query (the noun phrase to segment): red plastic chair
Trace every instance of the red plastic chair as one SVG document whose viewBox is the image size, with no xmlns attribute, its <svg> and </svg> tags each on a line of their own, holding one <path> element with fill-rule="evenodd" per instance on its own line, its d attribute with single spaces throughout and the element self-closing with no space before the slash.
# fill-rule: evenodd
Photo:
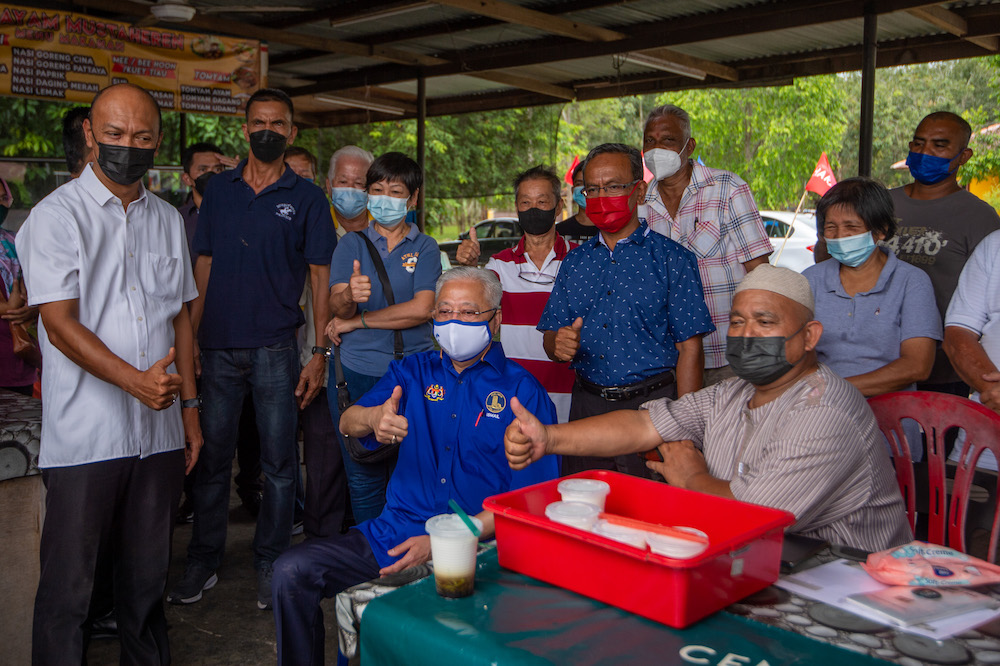
<svg viewBox="0 0 1000 666">
<path fill-rule="evenodd" d="M 927 443 L 925 458 L 928 469 L 928 541 L 966 552 L 966 523 L 970 493 L 978 459 L 988 448 L 1000 462 L 1000 415 L 974 401 L 949 394 L 919 391 L 905 391 L 876 396 L 868 400 L 877 420 L 891 447 L 898 482 L 905 501 L 911 528 L 916 524 L 916 485 L 909 445 L 901 424 L 903 418 L 913 419 L 923 427 Z M 947 498 L 945 432 L 954 427 L 959 427 L 966 431 L 966 438 L 956 470 L 950 507 Z M 1000 477 L 993 495 L 996 500 L 992 515 L 990 544 L 988 554 L 989 561 L 995 561 L 1000 523 Z"/>
</svg>

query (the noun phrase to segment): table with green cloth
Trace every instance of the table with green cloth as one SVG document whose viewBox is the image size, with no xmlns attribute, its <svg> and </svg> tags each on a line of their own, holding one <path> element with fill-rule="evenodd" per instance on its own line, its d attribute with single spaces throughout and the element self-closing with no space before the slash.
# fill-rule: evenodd
<svg viewBox="0 0 1000 666">
<path fill-rule="evenodd" d="M 437 596 L 432 576 L 370 601 L 364 613 L 360 641 L 361 663 L 368 665 L 407 663 L 411 665 L 546 664 L 671 663 L 750 665 L 878 663 L 870 654 L 837 645 L 752 619 L 752 612 L 719 612 L 685 629 L 675 629 L 499 567 L 495 548 L 479 554 L 474 595 L 463 599 L 447 599 Z M 801 610 L 784 592 L 785 612 Z"/>
</svg>

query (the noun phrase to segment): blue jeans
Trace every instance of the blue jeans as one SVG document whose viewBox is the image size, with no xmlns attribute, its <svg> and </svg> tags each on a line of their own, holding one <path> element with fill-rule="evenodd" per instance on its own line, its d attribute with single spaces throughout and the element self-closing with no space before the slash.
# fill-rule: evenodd
<svg viewBox="0 0 1000 666">
<path fill-rule="evenodd" d="M 196 562 L 214 571 L 220 566 L 225 547 L 229 508 L 230 484 L 241 407 L 247 391 L 252 395 L 261 447 L 261 465 L 264 476 L 263 498 L 253 544 L 255 569 L 269 567 L 290 544 L 297 473 L 296 431 L 298 411 L 294 393 L 300 370 L 296 340 L 291 337 L 285 341 L 271 346 L 249 349 L 203 350 L 201 386 L 203 404 L 201 418 L 204 446 L 201 452 L 193 492 L 195 518 L 188 553 L 189 562 Z"/>
<path fill-rule="evenodd" d="M 384 508 L 386 487 L 395 465 L 395 458 L 377 463 L 369 464 L 356 462 L 350 457 L 339 428 L 340 414 L 337 402 L 337 392 L 334 379 L 334 370 L 331 364 L 330 373 L 330 383 L 327 393 L 332 418 L 342 452 L 343 462 L 347 475 L 352 511 L 356 524 L 378 517 Z M 355 372 L 345 365 L 343 371 L 352 399 L 357 400 L 375 385 L 380 378 Z"/>
</svg>

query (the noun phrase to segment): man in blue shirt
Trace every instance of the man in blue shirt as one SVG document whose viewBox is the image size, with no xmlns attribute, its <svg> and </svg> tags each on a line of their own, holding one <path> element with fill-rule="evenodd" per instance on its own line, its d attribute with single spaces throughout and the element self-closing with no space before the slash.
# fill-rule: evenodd
<svg viewBox="0 0 1000 666">
<path fill-rule="evenodd" d="M 339 425 L 343 433 L 360 438 L 365 447 L 399 444 L 399 460 L 387 487 L 385 507 L 380 515 L 341 535 L 307 541 L 285 552 L 275 564 L 273 589 L 279 664 L 323 663 L 323 622 L 320 602 L 350 586 L 424 562 L 430 557 L 430 542 L 423 523 L 432 516 L 449 512 L 449 498 L 483 521 L 483 540 L 493 537 L 493 515 L 481 509 L 485 497 L 557 477 L 557 461 L 545 459 L 540 470 L 512 471 L 507 464 L 503 444 L 504 430 L 514 419 L 510 403 L 514 396 L 529 409 L 534 405 L 544 423 L 556 422 L 555 409 L 543 387 L 518 364 L 507 360 L 499 343 L 491 342 L 500 327 L 502 287 L 495 273 L 472 267 L 461 267 L 447 271 L 437 282 L 434 332 L 444 352 L 426 351 L 392 362 L 380 382 L 344 413 Z"/>
<path fill-rule="evenodd" d="M 638 217 L 637 206 L 646 192 L 640 151 L 623 144 L 610 143 L 594 147 L 584 163 L 584 188 L 587 215 L 601 233 L 568 254 L 559 271 L 552 292 L 537 328 L 544 333 L 543 347 L 552 360 L 571 363 L 577 374 L 569 416 L 573 420 L 624 408 L 637 408 L 642 402 L 659 397 L 674 398 L 701 389 L 704 358 L 701 336 L 714 330 L 704 298 L 695 255 L 677 243 L 651 231 Z M 562 474 L 569 474 L 586 469 L 605 468 L 645 477 L 649 472 L 640 457 L 624 454 L 613 459 L 564 457 Z"/>
<path fill-rule="evenodd" d="M 241 407 L 246 394 L 251 394 L 255 407 L 265 484 L 254 543 L 254 565 L 257 572 L 257 606 L 270 609 L 271 564 L 290 544 L 297 472 L 296 435 L 298 409 L 310 403 L 322 385 L 325 357 L 317 353 L 303 369 L 299 363 L 295 330 L 305 322 L 298 304 L 307 274 L 312 285 L 314 322 L 318 344 L 325 344 L 324 327 L 330 316 L 326 296 L 330 258 L 336 243 L 328 204 L 321 188 L 297 176 L 283 161 L 284 149 L 296 137 L 291 99 L 279 90 L 261 89 L 248 99 L 243 133 L 251 145 L 249 159 L 209 181 L 201 206 L 194 245 L 198 257 L 194 273 L 200 294 L 190 311 L 202 352 L 201 383 L 206 454 L 202 457 L 193 490 L 195 518 L 185 574 L 167 597 L 173 603 L 194 603 L 218 581 L 214 571 L 220 566 L 226 538 L 231 468 Z"/>
</svg>

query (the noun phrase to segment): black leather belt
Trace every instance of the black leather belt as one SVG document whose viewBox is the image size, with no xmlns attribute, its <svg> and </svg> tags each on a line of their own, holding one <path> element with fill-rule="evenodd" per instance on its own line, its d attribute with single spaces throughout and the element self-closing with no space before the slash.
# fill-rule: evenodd
<svg viewBox="0 0 1000 666">
<path fill-rule="evenodd" d="M 672 370 L 667 372 L 633 384 L 622 386 L 602 386 L 586 380 L 578 376 L 577 381 L 582 389 L 609 401 L 623 401 L 638 397 L 643 397 L 660 388 L 674 383 L 674 374 Z"/>
</svg>

